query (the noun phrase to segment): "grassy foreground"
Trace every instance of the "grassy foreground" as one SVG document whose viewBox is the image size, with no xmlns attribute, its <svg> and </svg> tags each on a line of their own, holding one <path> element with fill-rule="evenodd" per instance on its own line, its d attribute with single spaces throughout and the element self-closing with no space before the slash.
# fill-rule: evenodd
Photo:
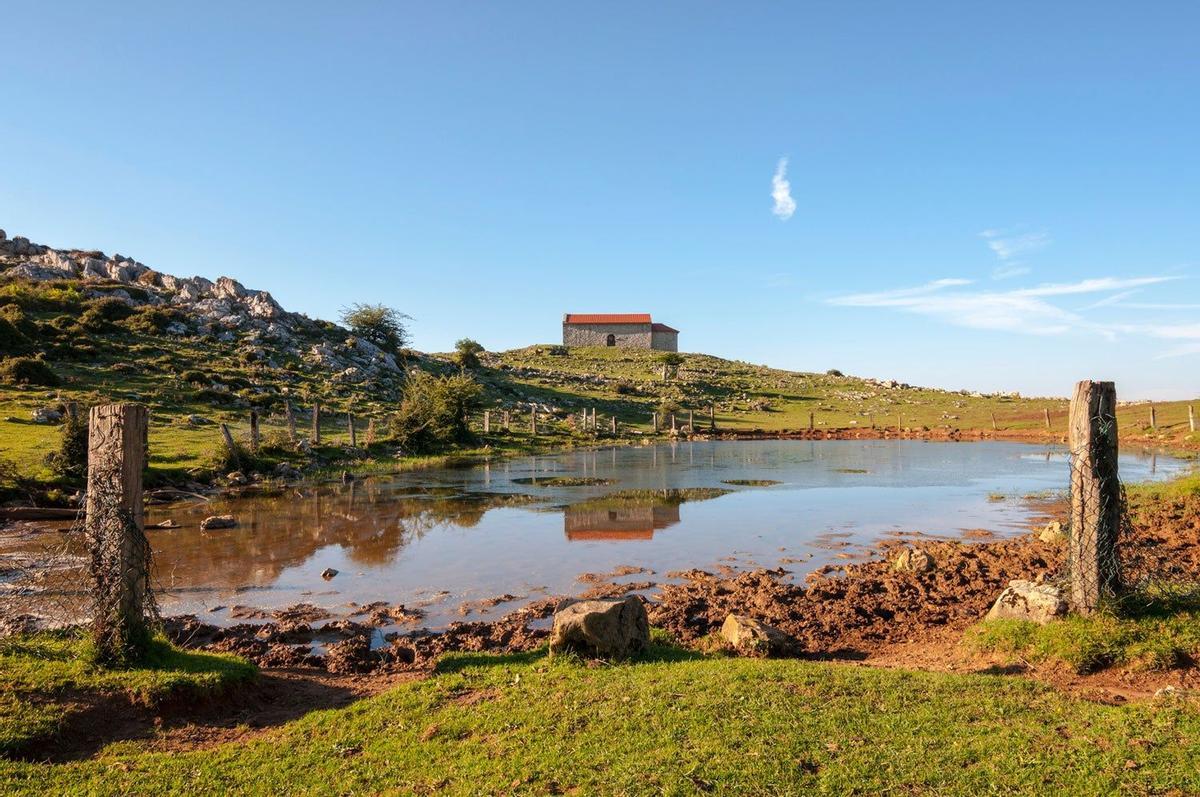
<svg viewBox="0 0 1200 797">
<path fill-rule="evenodd" d="M 258 672 L 254 666 L 236 657 L 180 650 L 162 640 L 154 639 L 142 665 L 128 669 L 108 669 L 93 665 L 88 644 L 73 633 L 45 633 L 29 636 L 0 639 L 0 754 L 18 751 L 31 743 L 49 738 L 84 704 L 110 695 L 133 703 L 152 706 L 163 700 L 217 692 L 252 678 Z"/>
<path fill-rule="evenodd" d="M 1074 699 L 1017 678 L 912 673 L 797 661 L 711 658 L 657 646 L 640 663 L 595 667 L 528 654 L 512 656 L 460 655 L 445 659 L 438 674 L 342 709 L 317 712 L 247 743 L 182 754 L 143 753 L 130 744 L 112 745 L 92 761 L 59 765 L 0 762 L 0 791 L 7 793 L 449 793 L 615 794 L 931 792 L 949 794 L 1068 792 L 1074 794 L 1196 792 L 1200 787 L 1200 709 L 1177 700 L 1113 708 Z"/>
</svg>

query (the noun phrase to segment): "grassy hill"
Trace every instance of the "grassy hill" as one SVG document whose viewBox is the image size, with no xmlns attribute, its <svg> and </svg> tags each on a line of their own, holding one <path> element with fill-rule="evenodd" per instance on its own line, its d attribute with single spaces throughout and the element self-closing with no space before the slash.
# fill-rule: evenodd
<svg viewBox="0 0 1200 797">
<path fill-rule="evenodd" d="M 0 464 L 8 462 L 7 478 L 44 485 L 55 480 L 44 459 L 59 444 L 59 426 L 34 420 L 38 411 L 121 400 L 142 401 L 151 408 L 151 478 L 175 482 L 210 477 L 222 463 L 221 422 L 245 440 L 252 408 L 260 414 L 267 452 L 253 464 L 266 468 L 285 458 L 302 467 L 340 467 L 349 462 L 362 471 L 400 468 L 412 461 L 388 442 L 387 431 L 409 368 L 446 373 L 459 370 L 451 356 L 383 352 L 339 325 L 284 311 L 264 292 L 247 290 L 233 280 L 177 279 L 121 256 L 27 245 L 16 255 L 11 241 L 0 243 Z M 589 444 L 597 437 L 578 422 L 581 411 L 596 409 L 602 437 L 615 415 L 622 436 L 643 436 L 651 432 L 651 413 L 658 412 L 665 431 L 672 413 L 681 427 L 694 411 L 698 431 L 707 432 L 710 407 L 722 432 L 802 430 L 812 425 L 816 430 L 897 428 L 936 433 L 960 429 L 1060 439 L 1066 432 L 1066 399 L 1040 399 L 937 390 L 850 376 L 793 372 L 690 353 L 664 378 L 660 353 L 621 349 L 570 349 L 550 344 L 485 355 L 473 374 L 484 387 L 483 406 L 493 411 L 492 430 L 470 450 L 515 450 Z M 1157 427 L 1151 429 L 1149 405 L 1123 406 L 1118 414 L 1124 437 L 1186 445 L 1200 439 L 1188 431 L 1186 402 L 1157 405 Z M 321 446 L 307 448 L 310 406 L 322 405 Z M 287 440 L 284 410 L 291 405 L 302 445 Z M 349 452 L 348 412 L 355 416 L 359 447 Z M 539 437 L 528 435 L 530 411 L 539 412 Z M 500 432 L 501 412 L 512 413 L 511 432 Z M 473 429 L 482 433 L 482 410 L 472 417 Z M 374 445 L 365 445 L 369 426 L 374 428 Z"/>
</svg>

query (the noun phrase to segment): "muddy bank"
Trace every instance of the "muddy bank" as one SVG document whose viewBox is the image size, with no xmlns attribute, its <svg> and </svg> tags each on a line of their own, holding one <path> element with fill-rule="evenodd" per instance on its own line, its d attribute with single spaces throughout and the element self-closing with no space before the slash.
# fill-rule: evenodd
<svg viewBox="0 0 1200 797">
<path fill-rule="evenodd" d="M 703 646 L 731 611 L 773 624 L 795 638 L 802 656 L 872 661 L 888 650 L 955 643 L 964 629 L 981 619 L 1002 589 L 1013 579 L 1046 580 L 1061 575 L 1064 543 L 1043 541 L 1032 533 L 1019 538 L 978 542 L 922 539 L 884 542 L 878 558 L 859 564 L 828 566 L 798 581 L 784 568 L 738 571 L 727 567 L 667 574 L 675 583 L 653 584 L 642 569 L 631 567 L 580 576 L 589 597 L 618 596 L 634 591 L 644 593 L 651 622 L 686 644 Z M 264 621 L 219 628 L 189 616 L 167 620 L 168 633 L 179 645 L 240 654 L 265 667 L 309 667 L 333 673 L 388 673 L 428 669 L 444 653 L 456 651 L 520 652 L 536 648 L 546 640 L 548 622 L 563 596 L 543 598 L 493 621 L 458 621 L 437 632 L 419 628 L 420 611 L 377 603 L 363 608 L 355 619 L 327 619 L 304 605 L 259 618 Z M 1184 580 L 1200 578 L 1200 496 L 1157 501 L 1135 501 L 1130 511 L 1134 526 L 1122 545 L 1123 569 L 1129 584 L 1151 577 Z M 895 570 L 894 559 L 903 549 L 917 547 L 932 557 L 933 567 L 923 572 Z M 411 626 L 382 635 L 379 622 Z"/>
</svg>

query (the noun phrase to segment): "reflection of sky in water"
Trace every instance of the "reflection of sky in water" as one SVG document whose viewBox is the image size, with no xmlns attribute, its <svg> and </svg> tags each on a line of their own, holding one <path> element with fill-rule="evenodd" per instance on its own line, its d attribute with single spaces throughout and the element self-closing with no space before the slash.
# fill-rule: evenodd
<svg viewBox="0 0 1200 797">
<path fill-rule="evenodd" d="M 661 577 L 671 570 L 731 564 L 774 566 L 791 558 L 789 569 L 804 573 L 896 531 L 954 535 L 981 527 L 1002 534 L 1021 531 L 1031 514 L 1021 497 L 1065 488 L 1068 468 L 1062 450 L 1012 443 L 932 443 L 917 441 L 750 441 L 690 443 L 571 452 L 460 469 L 419 471 L 357 484 L 156 510 L 151 521 L 169 516 L 187 524 L 180 530 L 152 533 L 159 580 L 177 591 L 162 600 L 167 611 L 200 611 L 212 605 L 241 603 L 271 607 L 309 600 L 339 610 L 349 601 L 417 604 L 449 592 L 429 608 L 431 626 L 456 618 L 459 603 L 505 593 L 532 597 L 581 591 L 577 575 L 631 565 L 653 569 Z M 1169 477 L 1186 466 L 1176 459 L 1126 454 L 1119 465 L 1126 482 Z M 560 487 L 517 483 L 513 480 L 566 475 L 613 480 L 606 486 Z M 201 516 L 223 512 L 239 515 L 240 528 L 200 535 L 195 526 Z M 771 487 L 738 487 L 723 482 L 744 479 L 779 481 Z M 693 495 L 699 487 L 729 490 L 719 497 Z M 329 583 L 318 576 L 328 566 L 341 572 Z M 499 605 L 495 613 L 511 610 L 516 603 Z"/>
</svg>

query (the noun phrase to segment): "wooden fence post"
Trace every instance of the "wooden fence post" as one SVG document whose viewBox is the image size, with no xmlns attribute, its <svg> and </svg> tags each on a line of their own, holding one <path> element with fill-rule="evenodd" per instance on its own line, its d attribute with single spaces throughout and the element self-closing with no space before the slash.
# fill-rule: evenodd
<svg viewBox="0 0 1200 797">
<path fill-rule="evenodd" d="M 596 408 L 592 406 L 591 411 L 591 428 L 593 431 L 597 430 L 597 423 Z"/>
<path fill-rule="evenodd" d="M 485 409 L 483 416 L 483 432 L 486 434 L 490 432 L 490 411 Z"/>
<path fill-rule="evenodd" d="M 316 445 L 320 444 L 320 404 L 314 404 L 312 412 L 312 417 L 311 440 L 312 444 Z"/>
<path fill-rule="evenodd" d="M 348 412 L 347 415 L 347 422 L 351 448 L 357 448 L 357 442 L 356 429 L 354 421 L 354 417 L 352 413 Z"/>
<path fill-rule="evenodd" d="M 369 417 L 366 435 L 366 444 L 368 447 L 375 443 L 376 436 L 376 429 L 374 417 Z"/>
<path fill-rule="evenodd" d="M 531 435 L 536 436 L 538 432 L 537 427 L 537 411 L 535 407 L 531 409 L 530 423 Z"/>
<path fill-rule="evenodd" d="M 993 431 L 997 431 L 997 424 L 995 414 L 994 412 L 991 412 L 991 423 Z"/>
<path fill-rule="evenodd" d="M 1051 427 L 1051 422 L 1048 408 L 1044 408 L 1044 419 L 1045 427 L 1048 431 Z"/>
<path fill-rule="evenodd" d="M 691 409 L 689 409 L 689 418 L 688 425 L 690 430 L 694 433 L 695 428 L 694 423 L 694 411 Z"/>
<path fill-rule="evenodd" d="M 93 605 L 93 638 L 100 661 L 111 663 L 135 660 L 145 651 L 150 638 L 146 618 L 149 571 L 149 546 L 144 535 L 143 486 L 148 417 L 146 407 L 138 404 L 111 404 L 93 407 L 89 413 L 88 468 L 85 526 L 90 555 L 90 570 Z"/>
<path fill-rule="evenodd" d="M 902 413 L 897 413 L 897 430 L 898 434 L 903 434 L 903 420 Z"/>
<path fill-rule="evenodd" d="M 815 414 L 810 411 L 809 416 L 809 421 L 808 428 L 811 432 L 815 427 Z"/>
<path fill-rule="evenodd" d="M 503 410 L 503 429 L 506 433 L 510 431 L 510 410 Z"/>
<path fill-rule="evenodd" d="M 1150 408 L 1150 426 L 1152 430 L 1156 430 L 1157 426 L 1156 421 L 1156 410 L 1154 404 L 1150 402 L 1149 410 Z"/>
<path fill-rule="evenodd" d="M 294 413 L 290 400 L 285 402 L 285 414 L 288 433 L 289 441 L 294 443 L 296 440 L 296 433 Z"/>
<path fill-rule="evenodd" d="M 1196 430 L 1196 423 L 1194 410 L 1193 405 L 1189 404 L 1188 409 L 1188 415 L 1190 432 L 1194 433 Z"/>
<path fill-rule="evenodd" d="M 711 431 L 716 429 L 715 416 L 715 403 L 710 403 L 710 427 Z"/>
<path fill-rule="evenodd" d="M 1068 541 L 1068 570 L 1070 578 L 1070 606 L 1077 612 L 1086 614 L 1096 610 L 1103 598 L 1114 593 L 1119 585 L 1118 556 L 1118 536 L 1124 508 L 1118 474 L 1118 450 L 1115 385 L 1111 382 L 1095 382 L 1084 380 L 1076 385 L 1069 412 L 1070 491 L 1070 531 Z"/>
<path fill-rule="evenodd" d="M 672 434 L 677 434 L 676 417 L 675 413 L 671 413 L 670 417 L 671 423 L 671 430 Z"/>
<path fill-rule="evenodd" d="M 657 434 L 659 431 L 659 417 L 656 411 L 652 413 L 652 428 L 654 433 Z"/>
<path fill-rule="evenodd" d="M 610 431 L 612 435 L 617 435 L 617 419 L 615 415 L 610 418 Z"/>
<path fill-rule="evenodd" d="M 259 417 L 256 410 L 251 410 L 249 419 L 250 423 L 250 447 L 252 452 L 257 452 L 259 447 L 260 438 L 259 427 Z"/>
<path fill-rule="evenodd" d="M 232 459 L 237 462 L 239 455 L 237 447 L 231 432 L 227 424 L 221 422 L 220 427 L 224 441 Z"/>
</svg>

